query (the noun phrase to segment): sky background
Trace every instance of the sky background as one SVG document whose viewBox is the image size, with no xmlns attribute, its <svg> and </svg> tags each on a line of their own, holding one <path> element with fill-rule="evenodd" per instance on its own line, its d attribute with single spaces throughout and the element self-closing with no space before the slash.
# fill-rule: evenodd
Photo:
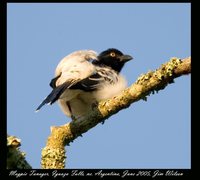
<svg viewBox="0 0 200 180">
<path fill-rule="evenodd" d="M 122 71 L 127 80 L 129 85 L 135 82 L 139 75 L 155 69 L 173 57 L 185 58 L 191 55 L 191 3 L 150 3 L 100 3 L 66 3 L 62 4 L 56 3 L 26 3 L 7 3 L 7 131 L 10 135 L 14 135 L 22 140 L 21 150 L 26 152 L 27 161 L 35 168 L 40 168 L 41 150 L 45 146 L 47 138 L 50 134 L 50 127 L 62 125 L 72 120 L 63 114 L 58 105 L 45 106 L 36 114 L 35 110 L 40 103 L 50 92 L 49 82 L 53 78 L 56 66 L 63 57 L 74 51 L 84 49 L 93 49 L 99 53 L 109 48 L 116 48 L 134 57 L 134 60 L 127 63 Z M 173 168 L 182 169 L 191 167 L 191 86 L 191 75 L 176 78 L 174 83 L 169 85 L 157 94 L 149 96 L 146 102 L 142 100 L 121 111 L 109 118 L 104 125 L 100 124 L 78 138 L 67 147 L 67 168 L 128 168 L 132 169 L 143 168 Z"/>
</svg>

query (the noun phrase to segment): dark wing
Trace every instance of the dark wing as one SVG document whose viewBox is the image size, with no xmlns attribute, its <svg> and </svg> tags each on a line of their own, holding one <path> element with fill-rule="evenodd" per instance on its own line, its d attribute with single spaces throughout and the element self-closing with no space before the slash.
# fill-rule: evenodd
<svg viewBox="0 0 200 180">
<path fill-rule="evenodd" d="M 117 80 L 117 74 L 113 71 L 109 69 L 101 68 L 94 74 L 89 77 L 82 80 L 70 87 L 70 89 L 79 89 L 85 91 L 93 91 L 99 89 L 104 83 L 108 83 L 112 84 L 116 82 Z"/>
<path fill-rule="evenodd" d="M 56 83 L 57 79 L 61 76 L 61 74 L 51 80 L 50 84 L 49 84 L 53 89 L 56 88 Z"/>
<path fill-rule="evenodd" d="M 81 81 L 70 87 L 70 89 L 79 89 L 85 91 L 93 91 L 99 88 L 97 87 L 104 81 L 104 77 L 103 79 L 99 74 L 95 74 L 93 75 L 89 76 L 91 77 L 86 78 Z"/>
<path fill-rule="evenodd" d="M 42 106 L 46 104 L 53 104 L 56 100 L 60 99 L 59 98 L 66 89 L 69 88 L 75 84 L 77 82 L 69 81 L 67 82 L 65 82 L 65 83 L 54 88 L 52 91 L 43 101 L 38 107 L 36 110 L 37 111 L 39 111 Z"/>
<path fill-rule="evenodd" d="M 58 76 L 51 80 L 50 85 L 53 89 L 52 91 L 43 101 L 38 107 L 36 110 L 37 112 L 43 105 L 48 104 L 53 104 L 56 100 L 60 99 L 59 98 L 66 89 L 79 89 L 85 91 L 92 91 L 96 90 L 100 88 L 106 83 L 112 84 L 116 82 L 118 80 L 116 72 L 108 68 L 99 68 L 96 72 L 96 73 L 82 80 L 78 79 L 74 80 L 69 80 L 64 83 L 63 84 L 56 87 L 56 83 L 57 79 L 61 76 Z"/>
</svg>

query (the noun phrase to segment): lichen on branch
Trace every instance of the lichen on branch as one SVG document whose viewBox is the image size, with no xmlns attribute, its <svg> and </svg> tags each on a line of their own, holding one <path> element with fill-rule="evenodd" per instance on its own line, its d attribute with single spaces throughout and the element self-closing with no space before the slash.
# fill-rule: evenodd
<svg viewBox="0 0 200 180">
<path fill-rule="evenodd" d="M 41 163 L 42 167 L 47 169 L 52 168 L 65 168 L 65 153 L 64 149 L 65 145 L 67 145 L 79 136 L 86 132 L 98 124 L 103 122 L 111 116 L 121 110 L 130 106 L 131 104 L 140 100 L 147 100 L 147 96 L 165 88 L 168 84 L 173 83 L 175 78 L 179 77 L 179 76 L 191 73 L 191 58 L 189 57 L 184 59 L 175 58 L 171 58 L 170 61 L 164 64 L 159 68 L 154 71 L 150 71 L 145 74 L 141 75 L 136 81 L 136 82 L 126 89 L 119 95 L 105 101 L 100 102 L 99 104 L 95 106 L 91 112 L 83 119 L 76 120 L 61 126 L 51 128 L 51 133 L 48 138 L 46 146 L 42 152 L 42 159 Z"/>
</svg>

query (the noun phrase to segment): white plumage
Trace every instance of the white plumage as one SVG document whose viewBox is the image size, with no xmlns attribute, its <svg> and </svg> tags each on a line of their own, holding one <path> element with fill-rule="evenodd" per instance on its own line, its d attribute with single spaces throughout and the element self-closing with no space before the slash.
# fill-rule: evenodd
<svg viewBox="0 0 200 180">
<path fill-rule="evenodd" d="M 59 104 L 64 114 L 70 117 L 71 117 L 71 113 L 72 111 L 73 115 L 75 118 L 76 119 L 80 118 L 87 114 L 91 109 L 93 104 L 102 100 L 104 100 L 108 99 L 117 95 L 127 87 L 127 82 L 125 78 L 121 75 L 118 75 L 118 82 L 113 84 L 107 83 L 100 85 L 102 86 L 98 88 L 100 89 L 91 92 L 87 92 L 80 90 L 71 90 L 69 89 L 64 92 L 62 96 L 64 98 L 60 98 L 58 101 Z M 71 110 L 71 112 L 70 111 L 68 107 L 69 103 L 70 104 Z M 69 101 L 68 102 L 68 103 L 65 102 Z M 69 98 L 70 96 L 70 100 Z"/>
<path fill-rule="evenodd" d="M 81 50 L 72 53 L 69 55 L 63 58 L 57 66 L 55 73 L 55 76 L 59 76 L 61 73 L 61 77 L 56 81 L 56 86 L 60 85 L 64 83 L 69 80 L 73 80 L 78 81 L 85 78 L 89 76 L 95 72 L 95 66 L 90 62 L 88 61 L 92 60 L 97 59 L 97 54 L 95 51 L 91 50 Z"/>
<path fill-rule="evenodd" d="M 53 89 L 52 91 L 39 106 L 37 109 L 38 111 L 44 104 L 52 104 L 57 100 L 64 114 L 68 116 L 76 119 L 83 118 L 91 109 L 93 104 L 99 102 L 99 101 L 108 99 L 119 94 L 123 90 L 127 87 L 127 83 L 124 77 L 121 75 L 119 73 L 125 62 L 133 58 L 127 55 L 124 55 L 119 51 L 115 49 L 109 49 L 101 53 L 98 57 L 96 52 L 92 50 L 83 50 L 74 52 L 63 58 L 59 63 L 55 71 L 55 78 L 51 81 L 50 85 Z M 116 53 L 116 57 L 113 59 L 109 55 L 110 51 Z M 105 60 L 101 58 L 105 56 Z M 116 64 L 114 65 L 112 69 L 112 64 Z M 120 67 L 120 69 L 116 68 Z M 104 55 L 105 52 L 107 53 Z"/>
</svg>

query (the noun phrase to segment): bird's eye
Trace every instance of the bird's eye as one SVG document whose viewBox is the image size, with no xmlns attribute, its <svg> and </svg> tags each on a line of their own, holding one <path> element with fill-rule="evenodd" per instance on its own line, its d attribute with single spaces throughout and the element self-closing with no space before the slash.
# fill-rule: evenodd
<svg viewBox="0 0 200 180">
<path fill-rule="evenodd" d="M 111 52 L 110 55 L 111 57 L 115 57 L 117 55 L 113 52 Z"/>
</svg>

